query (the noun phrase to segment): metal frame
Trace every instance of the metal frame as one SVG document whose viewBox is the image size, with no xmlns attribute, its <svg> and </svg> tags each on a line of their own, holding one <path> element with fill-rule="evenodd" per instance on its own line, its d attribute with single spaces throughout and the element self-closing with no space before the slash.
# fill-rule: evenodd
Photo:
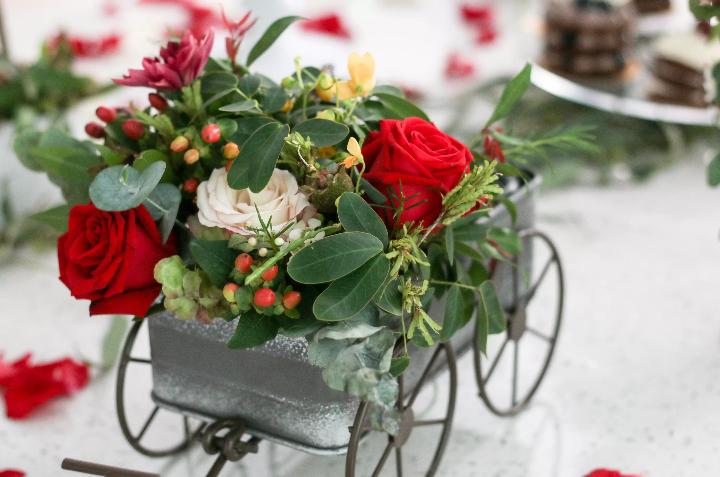
<svg viewBox="0 0 720 477">
<path fill-rule="evenodd" d="M 491 412 L 499 416 L 511 416 L 515 415 L 526 407 L 538 389 L 548 369 L 555 350 L 561 325 L 564 302 L 564 278 L 562 266 L 558 252 L 552 241 L 543 233 L 533 229 L 526 229 L 519 233 L 521 240 L 538 240 L 547 245 L 551 252 L 550 258 L 542 268 L 536 279 L 529 287 L 527 292 L 521 295 L 519 288 L 522 279 L 518 265 L 513 268 L 513 298 L 511 307 L 505 310 L 507 316 L 506 337 L 498 353 L 493 360 L 486 375 L 483 375 L 482 356 L 478 339 L 474 339 L 474 359 L 476 378 L 478 385 L 480 397 Z M 555 316 L 555 324 L 552 336 L 546 336 L 528 326 L 527 321 L 526 309 L 534 297 L 537 290 L 544 280 L 551 268 L 556 268 L 558 279 L 558 305 Z M 549 343 L 549 348 L 541 371 L 529 391 L 521 398 L 517 397 L 518 363 L 518 355 L 520 340 L 528 334 L 532 335 Z M 512 390 L 510 407 L 501 406 L 494 401 L 487 391 L 486 386 L 510 341 L 513 341 L 513 376 L 511 382 Z M 523 246 L 523 252 L 531 253 L 532 247 Z M 515 257 L 514 264 L 522 263 L 521 257 Z M 497 270 L 496 266 L 491 272 L 491 276 Z"/>
</svg>

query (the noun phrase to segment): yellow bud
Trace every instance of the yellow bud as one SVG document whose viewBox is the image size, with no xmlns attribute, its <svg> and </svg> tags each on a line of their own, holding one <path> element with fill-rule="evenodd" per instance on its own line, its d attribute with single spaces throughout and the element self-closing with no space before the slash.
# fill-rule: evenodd
<svg viewBox="0 0 720 477">
<path fill-rule="evenodd" d="M 290 99 L 288 99 L 285 104 L 281 110 L 281 112 L 286 112 L 292 109 L 294 105 L 293 101 Z"/>
<path fill-rule="evenodd" d="M 184 157 L 184 161 L 188 164 L 190 165 L 195 163 L 200 159 L 200 155 L 198 150 L 196 149 L 190 149 L 185 153 Z"/>
<path fill-rule="evenodd" d="M 325 110 L 323 111 L 322 111 L 316 115 L 316 118 L 329 120 L 331 121 L 335 121 L 336 117 L 335 118 L 335 113 L 331 110 Z"/>
<path fill-rule="evenodd" d="M 324 73 L 322 73 L 319 78 L 317 84 L 316 91 L 321 100 L 325 102 L 331 102 L 336 91 L 336 80 L 330 76 Z"/>
</svg>

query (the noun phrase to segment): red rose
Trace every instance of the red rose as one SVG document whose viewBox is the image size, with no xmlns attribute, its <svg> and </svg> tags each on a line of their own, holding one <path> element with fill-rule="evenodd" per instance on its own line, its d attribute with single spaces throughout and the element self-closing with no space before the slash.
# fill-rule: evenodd
<svg viewBox="0 0 720 477">
<path fill-rule="evenodd" d="M 422 223 L 428 227 L 441 213 L 443 196 L 456 187 L 468 170 L 473 158 L 472 154 L 467 147 L 455 139 L 441 131 L 431 123 L 419 118 L 408 118 L 403 121 L 397 120 L 380 120 L 381 132 L 371 132 L 362 149 L 367 169 L 363 177 L 388 199 L 384 205 L 398 208 L 398 201 L 394 198 L 390 199 L 389 187 L 398 198 L 402 189 L 405 198 L 413 197 L 405 203 L 405 211 L 401 214 L 398 225 L 408 222 Z M 394 227 L 395 223 L 390 210 L 376 209 L 389 228 Z"/>
<path fill-rule="evenodd" d="M 22 419 L 26 417 L 35 409 L 56 397 L 64 395 L 68 396 L 83 388 L 89 380 L 89 370 L 87 365 L 83 363 L 77 363 L 69 359 L 65 359 L 44 365 L 34 366 L 29 364 L 30 356 L 29 354 L 12 364 L 3 363 L 0 359 L 0 370 L 5 370 L 0 386 L 6 387 L 4 396 L 7 416 L 13 419 Z"/>
<path fill-rule="evenodd" d="M 150 214 L 144 206 L 121 212 L 105 212 L 91 204 L 75 206 L 70 210 L 69 231 L 59 238 L 58 253 L 60 269 L 60 280 L 68 287 L 75 298 L 91 300 L 90 314 L 126 314 L 143 317 L 161 291 L 161 285 L 154 280 L 154 267 L 158 261 L 178 253 L 173 234 L 165 245 Z"/>
</svg>

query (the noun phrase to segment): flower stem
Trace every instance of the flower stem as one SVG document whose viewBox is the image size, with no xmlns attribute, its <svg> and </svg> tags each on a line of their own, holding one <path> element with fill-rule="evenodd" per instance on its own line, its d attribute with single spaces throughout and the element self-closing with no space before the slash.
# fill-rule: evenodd
<svg viewBox="0 0 720 477">
<path fill-rule="evenodd" d="M 476 287 L 465 285 L 461 283 L 457 282 L 442 281 L 438 280 L 431 279 L 430 278 L 429 283 L 433 283 L 441 285 L 456 286 L 463 288 L 469 289 L 475 291 L 479 288 Z"/>
</svg>

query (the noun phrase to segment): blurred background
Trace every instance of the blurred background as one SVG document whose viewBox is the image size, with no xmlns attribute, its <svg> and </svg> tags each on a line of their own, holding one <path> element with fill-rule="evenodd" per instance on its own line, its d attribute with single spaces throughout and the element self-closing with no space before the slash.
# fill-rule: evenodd
<svg viewBox="0 0 720 477">
<path fill-rule="evenodd" d="M 582 64 L 578 58 L 565 57 L 560 67 L 552 68 L 551 23 L 546 17 L 548 3 L 541 0 L 221 0 L 0 0 L 5 45 L 0 75 L 0 356 L 13 360 L 30 351 L 41 362 L 68 355 L 98 365 L 88 388 L 73 398 L 54 402 L 25 421 L 13 421 L 0 414 L 0 468 L 19 468 L 31 476 L 61 475 L 60 460 L 71 457 L 173 476 L 204 475 L 212 461 L 198 448 L 174 458 L 152 460 L 135 453 L 122 437 L 115 415 L 113 357 L 129 321 L 87 316 L 87 304 L 73 300 L 58 279 L 54 233 L 27 217 L 61 201 L 60 191 L 43 174 L 27 170 L 12 150 L 13 137 L 22 127 L 60 125 L 81 139 L 98 106 L 147 105 L 147 92 L 141 88 L 118 88 L 110 83 L 155 54 L 173 32 L 217 30 L 213 56 L 224 56 L 222 11 L 235 22 L 250 10 L 259 19 L 241 47 L 241 57 L 276 18 L 297 13 L 310 20 L 293 26 L 253 67 L 276 81 L 292 73 L 288 67 L 298 55 L 304 64 L 326 65 L 343 74 L 349 53 L 373 53 L 379 84 L 396 84 L 444 130 L 467 142 L 484 126 L 505 84 L 529 61 L 537 65 L 531 88 L 503 124 L 503 129 L 523 135 L 560 126 L 592 126 L 598 150 L 585 152 L 557 150 L 532 164 L 544 178 L 537 209 L 537 224 L 554 238 L 566 271 L 565 316 L 555 358 L 532 406 L 514 419 L 495 418 L 478 402 L 471 357 L 460 359 L 460 381 L 454 431 L 438 476 L 548 476 L 581 477 L 600 467 L 648 477 L 720 474 L 720 323 L 717 319 L 716 270 L 720 260 L 718 192 L 707 186 L 705 169 L 717 150 L 716 106 L 691 104 L 682 93 L 661 100 L 650 91 L 661 38 L 695 33 L 699 28 L 685 1 L 656 2 L 657 12 L 639 14 L 623 34 L 622 69 L 615 75 L 581 74 L 570 66 Z M 263 476 L 343 475 L 343 458 L 312 456 L 273 444 L 262 447 L 260 453 L 227 468 L 222 475 Z M 149 376 L 134 389 L 138 402 L 147 398 Z M 174 427 L 162 427 L 156 439 L 172 438 Z M 21 94 L 10 80 L 23 70 Z M 63 56 L 63 47 L 71 48 L 74 58 Z"/>
</svg>

